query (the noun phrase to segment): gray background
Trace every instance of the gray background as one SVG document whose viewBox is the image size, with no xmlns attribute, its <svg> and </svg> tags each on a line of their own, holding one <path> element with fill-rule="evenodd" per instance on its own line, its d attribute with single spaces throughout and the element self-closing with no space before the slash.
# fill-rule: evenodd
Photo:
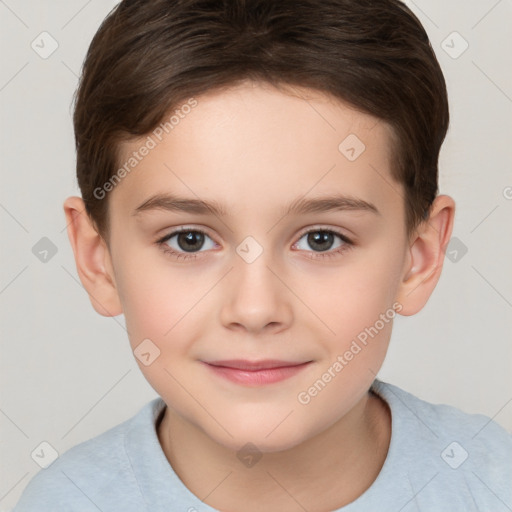
<svg viewBox="0 0 512 512">
<path fill-rule="evenodd" d="M 1 156 L 0 220 L 2 231 L 0 278 L 1 361 L 0 374 L 0 421 L 1 437 L 0 512 L 10 510 L 28 482 L 41 468 L 30 455 L 45 440 L 61 453 L 134 415 L 148 401 L 157 396 L 141 374 L 128 342 L 123 317 L 105 318 L 95 313 L 79 281 L 66 231 L 62 203 L 68 195 L 79 195 L 74 172 L 74 146 L 71 118 L 71 102 L 86 49 L 104 17 L 117 2 L 110 0 L 62 0 L 42 1 L 0 0 L 2 63 L 0 70 Z M 455 198 L 457 209 L 454 230 L 440 282 L 425 309 L 413 317 L 397 317 L 388 356 L 378 377 L 404 388 L 429 402 L 451 404 L 467 412 L 486 414 L 512 432 L 512 78 L 512 2 L 508 0 L 418 0 L 406 2 L 425 25 L 448 82 L 452 124 L 442 151 L 440 166 L 440 191 Z M 42 237 L 50 239 L 57 252 L 40 261 Z M 52 39 L 39 35 L 46 30 L 59 47 L 45 59 L 40 54 L 51 49 Z"/>
</svg>

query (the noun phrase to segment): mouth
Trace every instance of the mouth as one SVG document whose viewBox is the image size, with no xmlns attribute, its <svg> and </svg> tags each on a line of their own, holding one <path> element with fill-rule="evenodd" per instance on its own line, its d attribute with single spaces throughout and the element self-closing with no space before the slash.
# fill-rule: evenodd
<svg viewBox="0 0 512 512">
<path fill-rule="evenodd" d="M 239 384 L 249 386 L 259 386 L 266 385 L 282 381 L 296 375 L 309 365 L 313 361 L 297 362 L 278 360 L 263 360 L 259 361 L 237 360 L 225 360 L 208 362 L 202 361 L 215 375 Z"/>
</svg>

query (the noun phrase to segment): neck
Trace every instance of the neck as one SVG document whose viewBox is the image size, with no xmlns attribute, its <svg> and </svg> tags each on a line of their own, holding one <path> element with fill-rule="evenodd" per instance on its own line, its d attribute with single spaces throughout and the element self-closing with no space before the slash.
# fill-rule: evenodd
<svg viewBox="0 0 512 512">
<path fill-rule="evenodd" d="M 188 489 L 206 503 L 214 508 L 227 511 L 242 510 L 249 512 L 264 509 L 268 512 L 286 509 L 293 505 L 294 500 L 310 512 L 339 508 L 355 500 L 369 488 L 378 475 L 385 460 L 391 436 L 391 415 L 386 403 L 370 392 L 345 416 L 319 434 L 288 450 L 263 454 L 262 458 L 252 468 L 241 465 L 235 452 L 217 443 L 199 429 L 167 407 L 163 418 L 157 429 L 161 446 L 169 462 L 178 476 Z"/>
</svg>

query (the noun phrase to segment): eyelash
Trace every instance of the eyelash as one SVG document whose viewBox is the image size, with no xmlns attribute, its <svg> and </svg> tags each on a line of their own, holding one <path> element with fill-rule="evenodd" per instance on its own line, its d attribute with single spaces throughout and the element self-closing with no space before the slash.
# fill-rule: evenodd
<svg viewBox="0 0 512 512">
<path fill-rule="evenodd" d="M 156 243 L 164 253 L 178 260 L 185 260 L 196 259 L 199 253 L 184 253 L 178 252 L 168 246 L 166 242 L 174 236 L 184 232 L 187 233 L 199 233 L 211 238 L 206 232 L 198 228 L 189 228 L 185 227 L 176 230 L 166 235 L 162 238 L 156 241 Z M 339 237 L 344 243 L 341 247 L 333 251 L 319 252 L 310 251 L 317 256 L 307 256 L 311 259 L 320 259 L 331 258 L 340 255 L 353 247 L 354 243 L 342 233 L 331 229 L 323 228 L 314 228 L 303 232 L 298 238 L 298 240 L 302 239 L 306 234 L 320 232 L 333 234 Z"/>
</svg>

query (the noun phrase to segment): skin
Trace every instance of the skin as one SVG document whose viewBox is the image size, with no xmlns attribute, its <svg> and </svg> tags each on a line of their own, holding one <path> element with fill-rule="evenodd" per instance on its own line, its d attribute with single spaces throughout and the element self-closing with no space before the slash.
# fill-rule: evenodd
<svg viewBox="0 0 512 512">
<path fill-rule="evenodd" d="M 148 367 L 136 359 L 144 376 L 168 405 L 157 433 L 164 453 L 183 483 L 207 504 L 222 511 L 328 511 L 346 505 L 362 494 L 375 480 L 385 460 L 391 433 L 391 416 L 386 403 L 368 391 L 383 362 L 391 335 L 392 320 L 307 404 L 298 402 L 298 393 L 309 389 L 346 350 L 357 336 L 398 302 L 401 315 L 413 315 L 423 308 L 438 282 L 454 219 L 455 205 L 452 198 L 440 194 L 432 205 L 430 216 L 410 237 L 406 237 L 403 187 L 390 176 L 390 129 L 383 121 L 354 110 L 338 100 L 308 89 L 277 89 L 261 83 L 246 82 L 230 89 L 197 97 L 198 105 L 108 194 L 111 236 L 107 244 L 95 230 L 79 197 L 70 197 L 63 204 L 79 276 L 97 312 L 108 317 L 124 313 L 133 351 L 146 338 L 159 348 L 160 354 Z M 270 358 L 312 363 L 290 379 L 264 386 L 252 387 L 232 383 L 213 374 L 201 361 L 235 358 L 257 360 Z M 380 214 L 359 210 L 282 215 L 282 208 L 299 197 L 316 198 L 335 193 L 349 195 L 375 204 Z M 216 200 L 226 206 L 226 217 L 154 209 L 134 216 L 134 209 L 161 191 L 196 199 Z M 208 235 L 190 260 L 175 259 L 154 242 L 180 227 L 203 229 Z M 312 246 L 303 232 L 314 228 L 340 232 L 355 243 L 340 253 L 334 253 L 345 243 L 336 236 L 324 245 L 325 251 Z M 350 134 L 356 134 L 367 149 L 351 163 L 337 147 Z M 250 235 L 264 252 L 249 264 L 235 249 Z M 249 441 L 264 455 L 253 467 L 246 467 L 236 454 Z M 122 146 L 122 162 L 140 147 L 145 137 Z M 166 246 L 187 254 L 176 237 L 166 242 Z"/>
</svg>

